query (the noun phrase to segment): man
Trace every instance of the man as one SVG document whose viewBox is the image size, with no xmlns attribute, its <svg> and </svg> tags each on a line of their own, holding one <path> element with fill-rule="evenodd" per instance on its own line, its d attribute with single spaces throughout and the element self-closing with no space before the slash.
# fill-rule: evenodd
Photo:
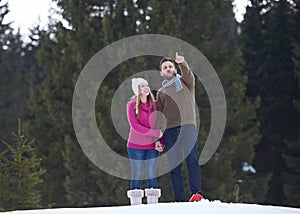
<svg viewBox="0 0 300 214">
<path fill-rule="evenodd" d="M 162 58 L 160 62 L 160 75 L 165 79 L 162 84 L 162 88 L 157 91 L 157 98 L 159 111 L 164 115 L 165 121 L 159 121 L 166 129 L 164 133 L 164 142 L 166 147 L 169 165 L 171 169 L 171 176 L 174 194 L 176 202 L 186 201 L 186 196 L 182 171 L 182 161 L 185 159 L 188 171 L 190 188 L 192 195 L 189 201 L 198 201 L 202 199 L 201 182 L 200 168 L 198 162 L 198 145 L 196 124 L 195 103 L 195 78 L 183 56 L 179 56 L 177 52 L 175 61 L 178 65 L 181 72 L 181 76 L 177 71 L 174 62 L 171 58 Z"/>
</svg>

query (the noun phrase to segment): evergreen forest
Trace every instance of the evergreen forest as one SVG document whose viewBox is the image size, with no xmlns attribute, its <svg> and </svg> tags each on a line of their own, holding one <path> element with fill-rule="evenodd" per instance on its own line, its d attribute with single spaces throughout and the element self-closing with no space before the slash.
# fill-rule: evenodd
<svg viewBox="0 0 300 214">
<path fill-rule="evenodd" d="M 300 64 L 300 0 L 249 0 L 243 22 L 237 22 L 234 15 L 232 0 L 164 0 L 135 0 L 131 1 L 119 0 L 53 0 L 60 10 L 53 12 L 63 16 L 63 21 L 49 19 L 48 28 L 41 28 L 38 24 L 30 29 L 29 42 L 24 41 L 20 32 L 14 30 L 10 23 L 4 23 L 4 18 L 9 12 L 9 4 L 0 2 L 0 178 L 0 211 L 23 209 L 77 207 L 114 206 L 130 204 L 126 192 L 129 187 L 129 180 L 116 177 L 98 168 L 85 154 L 78 143 L 72 121 L 72 100 L 76 82 L 83 68 L 97 52 L 116 41 L 132 36 L 146 34 L 158 34 L 171 36 L 187 42 L 202 52 L 215 69 L 225 91 L 227 110 L 226 125 L 220 145 L 210 160 L 201 167 L 202 185 L 205 199 L 229 202 L 253 203 L 294 207 L 300 207 Z M 118 134 L 111 118 L 111 104 L 115 92 L 122 83 L 136 73 L 145 70 L 158 70 L 159 56 L 141 56 L 124 61 L 113 69 L 106 77 L 99 89 L 95 103 L 95 115 L 99 128 L 110 148 L 122 156 L 127 157 L 126 140 Z M 201 120 L 198 139 L 200 150 L 204 145 L 210 129 L 211 109 L 209 100 L 201 81 L 196 80 L 196 102 Z M 168 173 L 157 178 L 162 192 L 161 202 L 173 201 L 171 179 Z M 184 166 L 187 193 L 189 194 L 187 170 Z M 123 99 L 128 100 L 134 94 L 129 94 Z"/>
</svg>

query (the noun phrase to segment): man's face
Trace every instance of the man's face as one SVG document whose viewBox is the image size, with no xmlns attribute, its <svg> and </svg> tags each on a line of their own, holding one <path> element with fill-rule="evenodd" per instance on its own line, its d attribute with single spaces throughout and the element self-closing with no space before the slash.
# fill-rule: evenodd
<svg viewBox="0 0 300 214">
<path fill-rule="evenodd" d="M 166 61 L 164 62 L 163 62 L 161 66 L 161 70 L 160 75 L 163 77 L 169 78 L 174 76 L 177 72 L 177 70 L 175 68 L 174 64 L 170 61 Z"/>
</svg>

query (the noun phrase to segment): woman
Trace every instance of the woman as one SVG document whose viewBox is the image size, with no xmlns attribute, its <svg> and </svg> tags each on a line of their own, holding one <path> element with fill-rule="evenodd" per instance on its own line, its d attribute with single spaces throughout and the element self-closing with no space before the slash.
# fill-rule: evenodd
<svg viewBox="0 0 300 214">
<path fill-rule="evenodd" d="M 148 82 L 142 78 L 132 78 L 132 89 L 135 95 L 127 104 L 127 116 L 130 127 L 129 137 L 127 144 L 127 148 L 131 166 L 132 174 L 130 185 L 130 190 L 128 190 L 127 195 L 130 199 L 132 205 L 141 204 L 144 193 L 141 187 L 144 166 L 145 166 L 147 190 L 145 188 L 145 194 L 147 197 L 147 203 L 157 203 L 160 196 L 160 190 L 158 186 L 156 175 L 156 171 L 159 153 L 163 151 L 164 144 L 159 140 L 163 135 L 162 131 L 154 128 L 157 120 L 157 110 L 158 108 L 157 103 L 150 89 Z"/>
</svg>

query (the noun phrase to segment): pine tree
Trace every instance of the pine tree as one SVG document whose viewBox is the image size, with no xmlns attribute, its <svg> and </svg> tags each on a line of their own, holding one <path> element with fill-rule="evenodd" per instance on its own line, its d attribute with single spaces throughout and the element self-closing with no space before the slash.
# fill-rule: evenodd
<svg viewBox="0 0 300 214">
<path fill-rule="evenodd" d="M 291 206 L 296 207 L 300 207 L 300 187 L 299 183 L 300 175 L 299 167 L 300 159 L 300 135 L 297 140 L 293 141 L 286 141 L 287 148 L 287 152 L 283 156 L 288 169 L 288 171 L 284 174 L 285 182 L 284 187 L 285 203 Z M 300 1 L 295 1 L 296 5 L 294 7 L 293 22 L 295 33 L 292 38 L 293 50 L 293 60 L 295 75 L 298 80 L 298 92 L 300 89 L 300 29 L 298 24 L 300 20 Z M 300 103 L 299 99 L 295 98 L 294 101 L 295 106 L 300 113 Z"/>
<path fill-rule="evenodd" d="M 78 143 L 73 129 L 71 109 L 72 105 L 72 95 L 76 81 L 81 70 L 93 54 L 100 50 L 103 45 L 112 41 L 104 41 L 103 31 L 100 31 L 103 22 L 101 21 L 103 13 L 102 5 L 106 10 L 109 5 L 99 2 L 94 4 L 90 1 L 58 1 L 58 5 L 62 7 L 64 18 L 69 21 L 70 29 L 64 28 L 61 22 L 50 26 L 51 31 L 48 35 L 52 34 L 52 38 L 46 37 L 37 53 L 37 58 L 40 65 L 45 74 L 40 84 L 36 84 L 32 89 L 30 104 L 32 116 L 31 128 L 31 132 L 35 134 L 36 138 L 41 140 L 40 150 L 44 157 L 44 164 L 47 168 L 48 172 L 45 177 L 45 184 L 43 188 L 48 190 L 44 200 L 56 207 L 59 206 L 86 206 L 107 205 L 110 203 L 115 203 L 115 199 L 108 197 L 102 189 L 112 185 L 112 181 L 111 177 L 101 171 L 90 162 L 81 149 Z M 111 97 L 110 90 L 100 88 L 102 98 L 97 99 L 97 119 L 99 122 L 104 121 L 110 121 L 109 114 L 105 113 L 110 109 L 104 103 L 109 103 L 105 100 Z M 122 14 L 123 7 L 121 5 L 117 14 Z M 110 14 L 115 17 L 114 10 Z M 37 128 L 41 132 L 34 132 Z M 106 129 L 102 125 L 101 130 Z M 97 183 L 105 183 L 100 186 Z M 120 33 L 119 29 L 114 32 Z M 122 25 L 119 21 L 116 24 Z M 127 196 L 124 193 L 123 199 Z M 97 182 L 100 178 L 102 182 Z M 123 201 L 119 199 L 119 204 Z M 47 146 L 51 143 L 51 147 Z"/>
<path fill-rule="evenodd" d="M 271 1 L 267 2 L 261 1 L 251 1 L 254 6 L 252 10 L 256 15 L 246 17 L 244 31 L 242 30 L 245 45 L 243 50 L 245 61 L 245 72 L 249 73 L 249 78 L 247 86 L 248 95 L 252 99 L 258 95 L 261 100 L 261 104 L 258 110 L 258 113 L 261 126 L 262 138 L 260 142 L 256 147 L 256 154 L 254 164 L 258 173 L 262 176 L 268 176 L 272 175 L 269 185 L 270 188 L 264 202 L 270 204 L 284 204 L 283 184 L 289 181 L 283 179 L 282 175 L 287 169 L 285 162 L 281 154 L 287 153 L 287 147 L 286 142 L 296 139 L 299 129 L 297 123 L 299 116 L 293 104 L 293 100 L 297 97 L 297 81 L 293 72 L 291 37 L 293 34 L 293 28 L 291 23 L 292 5 L 287 1 Z"/>
<path fill-rule="evenodd" d="M 8 134 L 14 127 L 14 123 L 11 121 L 17 120 L 18 116 L 19 117 L 25 118 L 27 111 L 26 101 L 28 96 L 27 90 L 28 84 L 25 73 L 25 61 L 23 61 L 22 55 L 24 54 L 23 43 L 20 36 L 19 32 L 14 33 L 10 23 L 6 24 L 2 23 L 9 11 L 8 6 L 9 5 L 5 4 L 0 6 L 0 61 L 1 65 L 0 70 L 0 83 L 1 87 L 0 94 L 0 114 L 2 115 L 0 119 L 0 137 L 6 141 L 10 141 L 10 135 Z"/>
<path fill-rule="evenodd" d="M 291 36 L 293 31 L 291 23 L 291 5 L 286 1 L 275 2 L 269 13 L 267 14 L 266 21 L 267 25 L 266 30 L 267 37 L 265 46 L 267 50 L 266 58 L 262 66 L 264 72 L 261 78 L 261 95 L 262 101 L 260 111 L 260 117 L 263 135 L 262 142 L 258 147 L 257 160 L 257 166 L 268 172 L 272 171 L 273 175 L 270 185 L 270 189 L 267 196 L 267 202 L 273 204 L 284 204 L 283 186 L 286 182 L 281 174 L 287 170 L 285 162 L 281 154 L 286 154 L 287 148 L 285 141 L 295 140 L 299 131 L 297 124 L 299 120 L 299 115 L 294 106 L 293 101 L 298 95 L 297 82 L 293 70 L 292 55 Z M 270 154 L 266 158 L 266 153 Z M 265 162 L 262 164 L 262 158 Z"/>
<path fill-rule="evenodd" d="M 260 0 L 253 0 L 247 8 L 247 12 L 245 16 L 244 20 L 241 25 L 241 41 L 242 45 L 243 65 L 243 73 L 248 77 L 246 85 L 246 94 L 249 99 L 253 101 L 258 99 L 261 103 L 261 77 L 263 74 L 263 69 L 261 66 L 265 58 L 266 53 L 265 40 L 265 18 L 266 14 L 261 13 L 269 6 L 262 3 L 264 2 Z M 255 184 L 251 184 L 245 187 L 245 189 L 254 189 L 254 194 L 255 198 L 259 198 L 258 202 L 265 202 L 266 194 L 269 188 L 269 182 L 273 173 L 267 173 L 263 170 L 257 167 L 257 166 L 254 162 L 254 166 L 256 170 L 255 178 L 258 182 Z M 260 137 L 255 148 L 259 147 L 261 141 L 261 137 Z M 259 110 L 260 103 L 257 107 L 257 115 Z"/>
<path fill-rule="evenodd" d="M 247 85 L 247 96 L 252 100 L 256 99 L 260 94 L 260 78 L 263 72 L 261 66 L 262 62 L 264 61 L 265 49 L 264 43 L 265 39 L 265 29 L 264 14 L 260 14 L 264 7 L 261 0 L 251 0 L 251 6 L 247 6 L 247 12 L 245 16 L 244 20 L 241 25 L 242 31 L 241 35 L 243 44 L 242 48 L 244 64 L 243 71 L 247 74 L 248 78 Z"/>
<path fill-rule="evenodd" d="M 46 171 L 41 167 L 41 159 L 36 154 L 34 146 L 34 141 L 28 141 L 25 137 L 21 132 L 21 125 L 19 120 L 18 130 L 17 134 L 13 133 L 14 138 L 15 142 L 12 144 L 7 143 L 3 141 L 3 143 L 7 149 L 0 154 L 0 172 L 1 170 L 0 179 L 0 186 L 1 192 L 0 199 L 0 206 L 5 210 L 28 209 L 40 208 L 40 204 L 41 196 L 40 192 L 38 188 L 40 183 L 44 182 L 41 177 Z"/>
<path fill-rule="evenodd" d="M 284 184 L 283 188 L 285 199 L 284 203 L 292 207 L 300 207 L 300 203 L 299 202 L 300 196 L 299 192 L 300 188 L 299 182 L 300 174 L 299 168 L 300 158 L 299 159 L 300 153 L 299 147 L 300 143 L 300 142 L 299 138 L 298 141 L 296 141 L 286 142 L 288 150 L 287 154 L 283 154 L 283 157 L 288 168 L 288 171 L 284 173 L 283 174 L 284 179 L 287 183 Z"/>
<path fill-rule="evenodd" d="M 47 169 L 47 173 L 45 176 L 45 181 L 42 187 L 44 191 L 43 200 L 44 204 L 51 204 L 56 207 L 64 206 L 67 200 L 65 196 L 66 192 L 64 186 L 65 180 L 67 175 L 67 171 L 64 164 L 64 159 L 63 155 L 65 147 L 64 139 L 69 136 L 75 139 L 72 127 L 71 107 L 73 89 L 76 77 L 82 67 L 82 61 L 78 46 L 74 38 L 73 43 L 69 42 L 74 35 L 70 30 L 64 28 L 61 22 L 50 26 L 50 32 L 41 32 L 39 45 L 34 57 L 35 57 L 37 66 L 30 90 L 30 98 L 29 102 L 30 110 L 30 120 L 28 123 L 28 131 L 40 141 L 38 149 L 43 156 L 43 164 Z M 50 34 L 54 36 L 50 39 Z M 76 141 L 74 143 L 76 147 Z"/>
</svg>

